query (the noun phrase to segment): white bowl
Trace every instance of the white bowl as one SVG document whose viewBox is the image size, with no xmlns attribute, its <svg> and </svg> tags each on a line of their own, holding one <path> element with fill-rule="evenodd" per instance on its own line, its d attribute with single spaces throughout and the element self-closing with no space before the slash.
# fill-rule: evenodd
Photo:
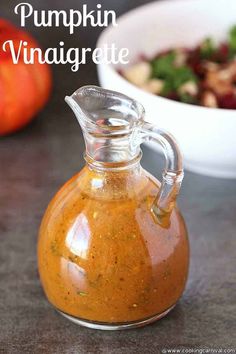
<svg viewBox="0 0 236 354">
<path fill-rule="evenodd" d="M 142 103 L 146 111 L 146 120 L 169 131 L 175 136 L 183 151 L 185 167 L 191 171 L 217 177 L 236 178 L 236 110 L 216 109 L 190 105 L 159 97 L 144 91 L 131 84 L 117 73 L 118 66 L 103 64 L 97 66 L 100 83 L 102 87 L 122 92 Z M 194 46 L 207 36 L 212 36 L 218 40 L 223 40 L 231 26 L 236 24 L 236 0 L 169 0 L 154 2 L 137 8 L 118 18 L 118 27 L 108 27 L 101 35 L 96 46 L 101 48 L 105 44 L 115 43 L 118 49 L 125 47 L 129 49 L 129 63 L 136 62 L 141 53 L 151 58 L 159 51 L 173 47 L 185 46 L 190 47 Z"/>
</svg>

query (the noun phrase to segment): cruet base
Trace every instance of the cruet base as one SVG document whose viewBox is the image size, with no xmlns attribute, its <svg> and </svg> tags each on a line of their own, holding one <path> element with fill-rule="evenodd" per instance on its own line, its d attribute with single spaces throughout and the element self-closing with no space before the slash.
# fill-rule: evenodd
<svg viewBox="0 0 236 354">
<path fill-rule="evenodd" d="M 69 315 L 59 310 L 57 310 L 60 314 L 74 323 L 78 325 L 93 329 L 104 330 L 123 330 L 136 328 L 144 326 L 152 323 L 162 318 L 168 314 L 175 306 L 177 304 L 175 304 L 163 312 L 142 320 L 140 320 L 129 322 L 123 322 L 113 323 L 101 322 L 91 321 L 75 317 L 71 315 Z"/>
</svg>

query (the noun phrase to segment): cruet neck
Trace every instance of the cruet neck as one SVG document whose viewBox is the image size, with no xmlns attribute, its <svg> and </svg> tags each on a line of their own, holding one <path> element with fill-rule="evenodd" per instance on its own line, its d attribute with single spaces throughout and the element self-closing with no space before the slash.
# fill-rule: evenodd
<svg viewBox="0 0 236 354">
<path fill-rule="evenodd" d="M 136 133 L 143 121 L 144 114 L 144 110 L 141 104 L 130 98 L 122 94 L 94 86 L 84 86 L 65 98 L 66 101 L 73 111 L 82 129 L 86 147 L 86 161 L 93 161 L 94 166 L 98 166 L 102 163 L 110 165 L 110 169 L 114 165 L 132 162 L 140 155 L 140 143 L 142 142 L 135 139 Z"/>
</svg>

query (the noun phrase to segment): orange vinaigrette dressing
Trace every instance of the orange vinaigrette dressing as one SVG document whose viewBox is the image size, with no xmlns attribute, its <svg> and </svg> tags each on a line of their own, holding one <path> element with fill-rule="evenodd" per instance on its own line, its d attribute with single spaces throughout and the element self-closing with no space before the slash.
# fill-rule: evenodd
<svg viewBox="0 0 236 354">
<path fill-rule="evenodd" d="M 150 211 L 151 206 L 158 192 L 157 182 L 143 172 L 137 175 L 133 172 L 110 172 L 103 176 L 85 167 L 80 174 L 72 178 L 58 193 L 49 206 L 41 226 L 39 243 L 38 247 L 39 269 L 41 280 L 49 301 L 58 309 L 73 316 L 94 321 L 111 322 L 128 322 L 150 317 L 166 310 L 176 303 L 183 291 L 187 277 L 189 253 L 185 227 L 180 214 L 176 208 L 172 213 L 170 226 L 166 228 L 160 227 L 155 221 Z M 102 185 L 102 177 L 106 178 Z"/>
</svg>

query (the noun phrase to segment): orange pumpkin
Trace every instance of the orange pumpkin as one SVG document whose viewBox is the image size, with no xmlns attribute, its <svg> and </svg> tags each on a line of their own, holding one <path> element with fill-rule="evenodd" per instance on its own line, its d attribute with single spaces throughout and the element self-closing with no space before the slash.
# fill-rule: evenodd
<svg viewBox="0 0 236 354">
<path fill-rule="evenodd" d="M 36 62 L 33 64 L 25 64 L 22 58 L 20 58 L 18 64 L 13 63 L 10 51 L 4 52 L 2 47 L 4 42 L 8 40 L 12 40 L 16 51 L 18 49 L 20 41 L 23 40 L 28 42 L 28 47 L 38 47 L 37 42 L 27 33 L 17 28 L 6 20 L 0 19 L 0 135 L 6 135 L 18 130 L 30 122 L 37 113 L 41 110 L 48 100 L 51 90 L 51 85 L 52 81 L 50 68 L 48 64 L 40 64 Z"/>
</svg>

